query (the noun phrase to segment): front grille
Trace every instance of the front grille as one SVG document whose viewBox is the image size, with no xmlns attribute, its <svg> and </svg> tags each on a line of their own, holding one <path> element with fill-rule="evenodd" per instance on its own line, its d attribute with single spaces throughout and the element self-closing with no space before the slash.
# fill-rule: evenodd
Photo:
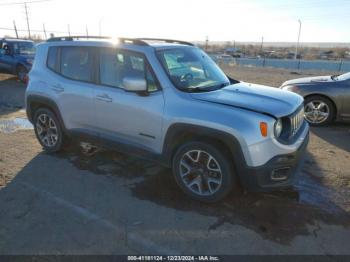
<svg viewBox="0 0 350 262">
<path fill-rule="evenodd" d="M 292 137 L 298 132 L 302 125 L 304 121 L 304 107 L 302 107 L 296 111 L 291 117 L 290 115 L 291 131 L 291 135 Z"/>
</svg>

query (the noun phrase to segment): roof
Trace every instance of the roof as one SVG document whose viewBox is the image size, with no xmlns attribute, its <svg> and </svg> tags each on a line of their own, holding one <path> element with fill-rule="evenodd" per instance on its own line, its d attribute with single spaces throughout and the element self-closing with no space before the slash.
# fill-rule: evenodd
<svg viewBox="0 0 350 262">
<path fill-rule="evenodd" d="M 13 42 L 34 42 L 31 40 L 23 39 L 11 38 L 1 38 L 0 41 Z"/>
<path fill-rule="evenodd" d="M 57 42 L 64 43 L 70 42 L 84 43 L 88 43 L 91 45 L 98 44 L 102 42 L 107 43 L 114 43 L 112 42 L 123 44 L 130 44 L 136 46 L 150 46 L 156 48 L 160 48 L 178 46 L 194 46 L 194 44 L 187 42 L 179 40 L 166 39 L 154 38 L 115 38 L 100 36 L 64 36 L 62 37 L 54 37 L 47 40 L 48 43 L 59 43 Z"/>
</svg>

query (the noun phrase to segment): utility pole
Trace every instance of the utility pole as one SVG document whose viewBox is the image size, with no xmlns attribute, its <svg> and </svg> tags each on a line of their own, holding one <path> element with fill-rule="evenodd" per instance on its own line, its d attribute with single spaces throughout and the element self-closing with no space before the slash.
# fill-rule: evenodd
<svg viewBox="0 0 350 262">
<path fill-rule="evenodd" d="M 233 47 L 234 49 L 236 45 L 236 41 L 234 39 L 233 41 Z"/>
<path fill-rule="evenodd" d="M 31 36 L 29 22 L 28 13 L 27 4 L 28 3 L 24 2 L 25 14 L 26 15 L 27 27 L 29 39 L 31 39 Z"/>
<path fill-rule="evenodd" d="M 296 46 L 295 55 L 295 60 L 297 59 L 298 53 L 299 43 L 300 41 L 301 27 L 302 24 L 300 19 L 298 20 L 299 24 L 299 29 L 297 42 Z"/>
<path fill-rule="evenodd" d="M 19 37 L 18 36 L 18 32 L 16 26 L 15 20 L 13 20 L 14 29 L 16 36 L 17 40 Z"/>
<path fill-rule="evenodd" d="M 89 36 L 88 31 L 88 26 L 86 24 L 86 36 L 88 37 Z"/>
<path fill-rule="evenodd" d="M 101 19 L 100 17 L 99 24 L 99 36 L 101 36 L 102 32 L 101 24 L 103 19 L 105 18 L 103 16 Z"/>
<path fill-rule="evenodd" d="M 47 41 L 47 35 L 45 27 L 45 25 L 43 22 L 43 29 L 45 38 Z"/>
<path fill-rule="evenodd" d="M 69 23 L 67 26 L 68 30 L 68 35 L 71 36 L 70 27 Z"/>
<path fill-rule="evenodd" d="M 264 37 L 262 37 L 260 49 L 260 53 L 262 53 L 263 49 L 264 39 Z"/>
<path fill-rule="evenodd" d="M 208 36 L 206 36 L 205 45 L 205 50 L 209 49 L 208 48 L 209 40 Z"/>
</svg>

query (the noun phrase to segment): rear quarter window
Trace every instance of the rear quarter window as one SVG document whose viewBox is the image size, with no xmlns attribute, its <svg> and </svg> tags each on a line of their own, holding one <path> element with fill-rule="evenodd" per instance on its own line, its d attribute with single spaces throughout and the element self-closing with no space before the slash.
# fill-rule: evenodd
<svg viewBox="0 0 350 262">
<path fill-rule="evenodd" d="M 55 72 L 59 73 L 58 55 L 58 47 L 50 47 L 48 51 L 47 63 L 47 67 Z"/>
</svg>

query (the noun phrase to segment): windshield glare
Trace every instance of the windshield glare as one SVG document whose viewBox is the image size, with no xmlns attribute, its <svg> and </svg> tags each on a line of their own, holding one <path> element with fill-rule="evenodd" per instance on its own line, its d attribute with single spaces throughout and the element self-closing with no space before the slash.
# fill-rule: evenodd
<svg viewBox="0 0 350 262">
<path fill-rule="evenodd" d="M 165 50 L 161 50 L 157 52 L 163 66 L 166 70 L 171 80 L 176 87 L 182 90 L 214 90 L 230 84 L 229 80 L 223 72 L 208 55 L 200 49 L 196 48 L 189 48 L 176 48 Z"/>
<path fill-rule="evenodd" d="M 16 54 L 27 55 L 31 55 L 35 53 L 35 51 L 34 44 L 30 42 L 19 42 L 14 44 L 14 49 Z"/>
<path fill-rule="evenodd" d="M 337 76 L 337 80 L 342 81 L 350 79 L 350 72 L 348 73 L 347 73 Z"/>
</svg>

